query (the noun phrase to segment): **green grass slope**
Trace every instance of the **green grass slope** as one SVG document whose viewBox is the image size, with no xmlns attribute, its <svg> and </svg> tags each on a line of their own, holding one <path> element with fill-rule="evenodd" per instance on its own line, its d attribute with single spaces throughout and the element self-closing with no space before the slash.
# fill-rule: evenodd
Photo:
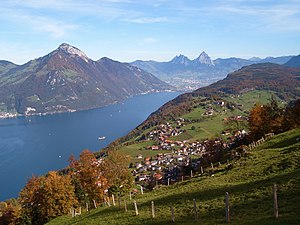
<svg viewBox="0 0 300 225">
<path fill-rule="evenodd" d="M 296 139 L 300 137 L 300 129 L 296 129 L 276 136 L 254 149 L 245 157 L 229 162 L 233 166 L 221 165 L 212 169 L 205 171 L 204 175 L 196 175 L 194 178 L 177 183 L 170 186 L 160 186 L 154 191 L 134 196 L 139 208 L 139 215 L 135 216 L 133 205 L 133 201 L 129 201 L 129 196 L 125 196 L 122 200 L 121 209 L 117 206 L 106 207 L 102 206 L 74 218 L 69 215 L 57 218 L 49 222 L 48 225 L 72 225 L 125 224 L 172 224 L 170 207 L 174 206 L 175 224 L 226 224 L 225 217 L 225 193 L 229 192 L 231 224 L 244 224 L 248 225 L 267 224 L 286 224 L 291 225 L 300 223 L 300 142 Z M 272 187 L 275 182 L 278 186 L 279 219 L 275 220 L 273 216 L 273 196 Z M 193 199 L 196 199 L 198 214 L 198 218 L 195 222 L 193 207 Z M 151 217 L 151 201 L 154 201 L 156 209 L 156 216 L 153 220 Z M 126 200 L 128 211 L 124 211 L 124 200 Z"/>
</svg>

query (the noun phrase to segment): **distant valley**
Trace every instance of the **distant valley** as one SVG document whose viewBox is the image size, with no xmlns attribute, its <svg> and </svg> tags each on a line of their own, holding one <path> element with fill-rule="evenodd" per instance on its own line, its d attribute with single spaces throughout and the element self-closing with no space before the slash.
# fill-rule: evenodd
<svg viewBox="0 0 300 225">
<path fill-rule="evenodd" d="M 172 60 L 168 62 L 146 61 L 138 60 L 131 63 L 131 64 L 140 68 L 153 74 L 162 80 L 180 89 L 187 90 L 194 90 L 200 87 L 206 86 L 219 80 L 225 78 L 227 74 L 237 70 L 245 66 L 258 63 L 266 63 L 266 62 L 279 64 L 283 64 L 290 60 L 293 56 L 272 57 L 268 57 L 264 59 L 254 57 L 250 59 L 234 58 L 226 58 L 224 59 L 220 58 L 212 60 L 207 53 L 203 52 L 195 59 L 191 60 L 187 57 L 183 55 L 175 56 Z"/>
<path fill-rule="evenodd" d="M 7 61 L 0 61 L 0 116 L 5 117 L 14 116 L 18 114 L 28 115 L 75 111 L 101 107 L 110 104 L 120 101 L 134 95 L 151 92 L 174 90 L 171 86 L 163 82 L 151 74 L 127 63 L 121 63 L 105 57 L 95 61 L 87 57 L 86 54 L 75 47 L 67 44 L 61 44 L 57 49 L 45 56 L 30 61 L 23 65 L 16 65 Z"/>
</svg>

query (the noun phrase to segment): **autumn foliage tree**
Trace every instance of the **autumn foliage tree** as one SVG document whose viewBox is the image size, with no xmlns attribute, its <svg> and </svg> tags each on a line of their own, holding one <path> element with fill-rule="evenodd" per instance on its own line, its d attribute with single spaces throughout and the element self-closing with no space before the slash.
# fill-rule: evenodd
<svg viewBox="0 0 300 225">
<path fill-rule="evenodd" d="M 18 199 L 22 207 L 22 216 L 24 224 L 36 224 L 40 221 L 39 217 L 38 202 L 38 198 L 37 194 L 41 184 L 41 177 L 33 176 L 28 180 L 28 181 L 24 188 L 23 188 L 19 194 L 19 199 Z"/>
<path fill-rule="evenodd" d="M 20 193 L 19 201 L 22 207 L 23 213 L 23 224 L 28 224 L 39 225 L 43 224 L 47 222 L 52 218 L 62 215 L 67 214 L 71 208 L 77 205 L 78 203 L 74 192 L 74 188 L 71 182 L 71 178 L 67 175 L 61 176 L 57 172 L 51 171 L 46 176 L 42 177 L 32 177 L 28 182 L 24 188 Z"/>
<path fill-rule="evenodd" d="M 285 111 L 284 115 L 283 128 L 285 130 L 287 130 L 295 128 L 300 127 L 300 99 L 293 101 L 288 104 Z"/>
<path fill-rule="evenodd" d="M 268 133 L 278 133 L 299 127 L 300 127 L 300 99 L 292 101 L 284 108 L 280 108 L 274 98 L 272 98 L 269 104 L 263 105 L 256 105 L 251 109 L 249 119 L 249 128 L 253 139 L 257 139 L 262 137 Z"/>
<path fill-rule="evenodd" d="M 0 202 L 0 225 L 14 225 L 21 224 L 21 207 L 19 203 L 18 203 L 16 199 L 11 199 L 4 202 Z"/>
<path fill-rule="evenodd" d="M 279 133 L 282 131 L 283 115 L 283 109 L 279 107 L 275 99 L 273 98 L 272 98 L 269 104 L 263 105 L 256 104 L 251 110 L 250 112 L 249 119 L 249 126 L 250 132 L 253 138 L 254 139 L 258 139 L 265 135 L 266 134 L 271 132 L 274 133 Z"/>
<path fill-rule="evenodd" d="M 103 163 L 101 165 L 102 170 L 104 175 L 107 179 L 109 188 L 109 192 L 112 194 L 119 195 L 123 195 L 124 193 L 128 193 L 133 184 L 133 177 L 128 168 L 130 161 L 130 157 L 125 154 L 117 150 L 113 150 L 108 152 L 108 156 L 107 157 L 103 159 Z"/>
<path fill-rule="evenodd" d="M 97 160 L 92 152 L 88 150 L 84 150 L 80 155 L 79 159 L 77 160 L 73 157 L 70 158 L 70 164 L 69 173 L 71 176 L 76 189 L 76 193 L 78 198 L 83 201 L 90 202 L 93 200 L 98 201 L 102 201 L 104 194 L 104 192 L 107 188 L 107 179 L 103 175 L 100 165 L 101 162 Z"/>
</svg>

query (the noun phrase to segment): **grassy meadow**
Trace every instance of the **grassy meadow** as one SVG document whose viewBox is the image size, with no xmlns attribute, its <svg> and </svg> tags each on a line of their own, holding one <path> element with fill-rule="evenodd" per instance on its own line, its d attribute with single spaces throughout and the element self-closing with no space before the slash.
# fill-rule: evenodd
<svg viewBox="0 0 300 225">
<path fill-rule="evenodd" d="M 276 136 L 249 152 L 247 156 L 228 162 L 231 166 L 226 163 L 219 166 L 205 170 L 203 175 L 197 174 L 192 178 L 174 184 L 169 186 L 159 186 L 153 191 L 144 193 L 144 195 L 138 194 L 132 198 L 137 202 L 140 215 L 136 216 L 133 206 L 133 200 L 129 201 L 129 196 L 123 196 L 121 203 L 121 208 L 114 206 L 101 206 L 74 218 L 69 215 L 57 218 L 49 222 L 48 225 L 72 225 L 125 224 L 220 224 L 227 224 L 225 218 L 225 193 L 229 192 L 230 212 L 230 223 L 251 225 L 264 224 L 268 225 L 285 224 L 293 225 L 299 224 L 300 218 L 300 143 L 297 139 L 300 135 L 300 129 L 296 129 Z M 274 182 L 278 187 L 278 192 L 279 218 L 276 220 L 273 215 L 273 193 L 272 189 Z M 198 213 L 198 219 L 195 221 L 193 202 L 194 198 L 196 201 L 196 206 Z M 154 201 L 155 207 L 155 218 L 151 218 L 151 201 Z M 170 207 L 174 207 L 175 222 L 172 223 Z M 124 211 L 124 200 L 126 200 L 128 211 Z"/>
</svg>

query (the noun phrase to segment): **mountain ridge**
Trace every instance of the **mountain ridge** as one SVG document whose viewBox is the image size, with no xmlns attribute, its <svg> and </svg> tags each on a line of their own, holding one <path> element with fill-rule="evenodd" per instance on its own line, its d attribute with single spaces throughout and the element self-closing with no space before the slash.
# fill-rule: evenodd
<svg viewBox="0 0 300 225">
<path fill-rule="evenodd" d="M 82 110 L 101 107 L 119 101 L 121 101 L 133 95 L 156 91 L 173 90 L 171 86 L 161 81 L 153 75 L 127 63 L 121 63 L 105 57 L 95 62 L 89 58 L 79 49 L 70 45 L 63 43 L 55 50 L 46 55 L 30 61 L 22 65 L 11 68 L 0 73 L 0 102 L 2 102 L 2 111 L 15 112 L 20 114 L 52 113 Z"/>
<path fill-rule="evenodd" d="M 151 60 L 147 61 L 137 60 L 131 63 L 131 64 L 143 69 L 155 75 L 159 78 L 168 83 L 179 88 L 190 91 L 210 84 L 226 77 L 227 74 L 239 69 L 245 66 L 257 63 L 261 63 L 266 62 L 284 64 L 293 57 L 291 56 L 269 57 L 262 59 L 254 57 L 255 58 L 245 59 L 233 57 L 227 58 L 219 58 L 212 60 L 204 50 L 197 58 L 191 60 L 186 56 L 181 54 L 174 57 L 171 61 L 163 62 L 159 62 Z M 186 85 L 189 88 L 185 88 Z"/>
<path fill-rule="evenodd" d="M 284 64 L 285 66 L 292 67 L 300 68 L 300 55 L 299 55 L 292 57 L 289 61 Z"/>
</svg>

